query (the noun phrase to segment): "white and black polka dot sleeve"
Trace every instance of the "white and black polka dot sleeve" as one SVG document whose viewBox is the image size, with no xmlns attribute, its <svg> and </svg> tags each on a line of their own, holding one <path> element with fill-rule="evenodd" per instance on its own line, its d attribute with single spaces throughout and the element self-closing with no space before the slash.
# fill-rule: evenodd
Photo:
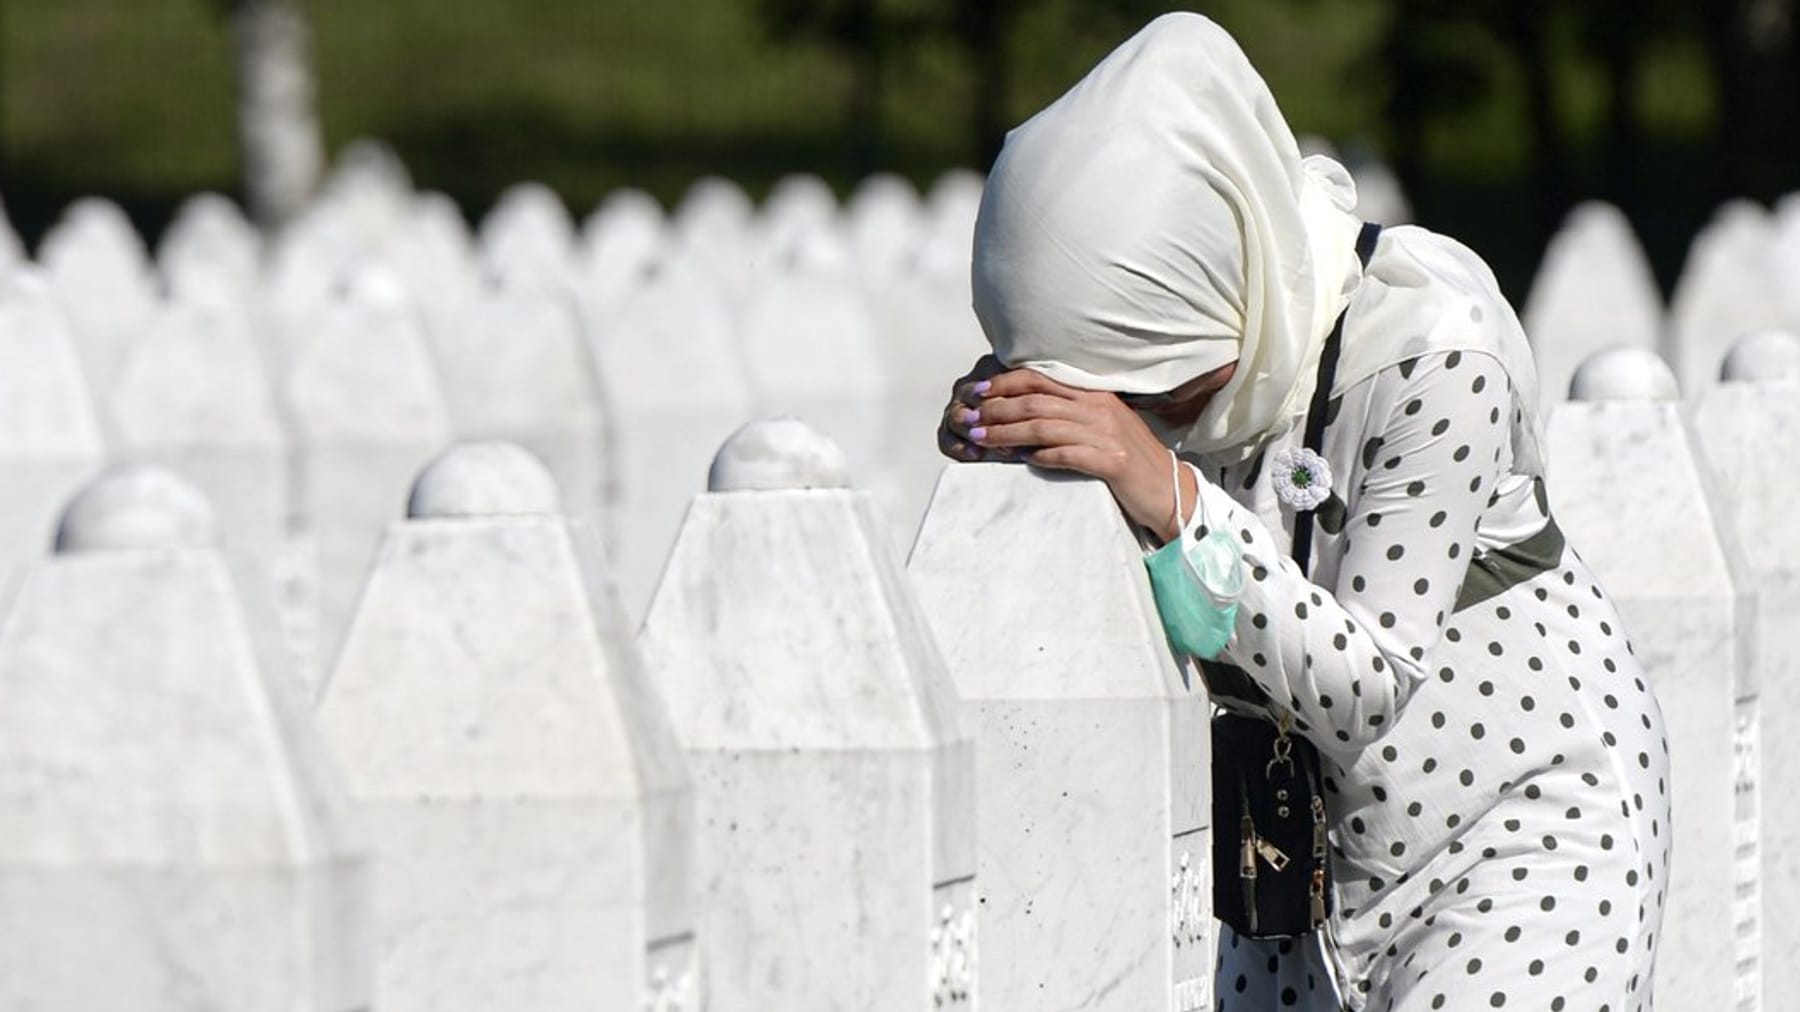
<svg viewBox="0 0 1800 1012">
<path fill-rule="evenodd" d="M 1510 384 L 1498 360 L 1479 354 L 1449 352 L 1426 355 L 1380 372 L 1357 397 L 1368 410 L 1351 470 L 1334 484 L 1346 507 L 1334 587 L 1323 587 L 1309 580 L 1255 515 L 1217 487 L 1202 481 L 1201 504 L 1207 526 L 1221 527 L 1239 537 L 1250 575 L 1225 659 L 1245 670 L 1275 703 L 1290 707 L 1298 727 L 1323 748 L 1339 754 L 1358 752 L 1386 732 L 1427 669 L 1467 570 L 1479 516 L 1509 464 Z"/>
</svg>

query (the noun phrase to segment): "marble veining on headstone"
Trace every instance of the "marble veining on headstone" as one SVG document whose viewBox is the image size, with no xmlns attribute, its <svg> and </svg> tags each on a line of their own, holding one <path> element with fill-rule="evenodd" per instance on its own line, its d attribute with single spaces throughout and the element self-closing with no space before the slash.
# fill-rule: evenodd
<svg viewBox="0 0 1800 1012">
<path fill-rule="evenodd" d="M 946 468 L 911 554 L 908 569 L 961 695 L 976 716 L 978 749 L 978 927 L 983 955 L 977 1001 L 986 1009 L 1079 1008 L 1183 1012 L 1212 1008 L 1214 934 L 1211 916 L 1209 706 L 1196 674 L 1173 659 L 1160 625 L 1136 539 L 1105 484 L 1003 464 L 955 465 Z"/>
<path fill-rule="evenodd" d="M 696 783 L 701 934 L 706 941 L 710 1006 L 715 1012 L 970 1009 L 978 973 L 975 953 L 995 951 L 975 936 L 973 749 L 937 649 L 868 495 L 849 489 L 842 451 L 796 421 L 782 420 L 747 425 L 720 450 L 707 492 L 694 500 L 639 637 L 688 757 Z"/>
<path fill-rule="evenodd" d="M 352 795 L 373 836 L 381 887 L 376 902 L 381 958 L 377 1007 L 387 1012 L 670 1010 L 700 1010 L 692 885 L 693 795 L 679 747 L 611 588 L 601 552 L 585 525 L 560 517 L 554 483 L 542 465 L 512 443 L 480 442 L 455 445 L 423 471 L 411 495 L 408 519 L 390 527 L 318 711 L 324 731 L 344 764 Z"/>
<path fill-rule="evenodd" d="M 135 1012 L 365 1012 L 372 997 L 368 864 L 335 768 L 326 752 L 260 578 L 232 566 L 211 545 L 212 520 L 200 494 L 165 471 L 128 468 L 105 476 L 72 502 L 60 535 L 61 552 L 30 571 L 0 621 L 0 1007 L 23 1010 L 129 1009 Z"/>
</svg>

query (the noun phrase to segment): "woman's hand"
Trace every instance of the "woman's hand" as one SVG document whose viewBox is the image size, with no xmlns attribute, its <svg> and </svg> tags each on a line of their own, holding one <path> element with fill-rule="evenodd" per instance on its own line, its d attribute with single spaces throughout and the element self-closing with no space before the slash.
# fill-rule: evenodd
<svg viewBox="0 0 1800 1012">
<path fill-rule="evenodd" d="M 1008 371 L 993 355 L 983 355 L 971 370 L 953 384 L 951 399 L 942 417 L 937 435 L 939 451 L 950 459 L 962 462 L 1001 461 L 1016 461 L 1016 455 L 1006 450 L 984 448 L 970 439 L 970 428 L 977 424 L 978 406 L 987 390 L 985 382 Z"/>
<path fill-rule="evenodd" d="M 1013 453 L 1040 467 L 1075 471 L 1105 480 L 1128 515 L 1166 541 L 1178 535 L 1182 518 L 1176 517 L 1169 451 L 1138 416 L 1113 393 L 1088 391 L 1067 386 L 1027 369 L 995 374 L 978 393 L 975 383 L 968 388 L 974 403 L 946 422 L 972 446 L 990 453 Z M 1185 513 L 1191 513 L 1197 495 L 1189 469 L 1179 469 Z"/>
</svg>

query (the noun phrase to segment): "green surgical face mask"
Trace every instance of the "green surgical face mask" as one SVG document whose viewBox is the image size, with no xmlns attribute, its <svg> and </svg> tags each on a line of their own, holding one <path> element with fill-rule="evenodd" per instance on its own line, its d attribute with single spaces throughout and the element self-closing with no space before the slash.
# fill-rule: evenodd
<svg viewBox="0 0 1800 1012">
<path fill-rule="evenodd" d="M 1241 550 L 1236 540 L 1222 531 L 1213 531 L 1200 539 L 1183 535 L 1145 558 L 1158 611 L 1169 642 L 1179 651 L 1204 660 L 1215 660 L 1232 638 L 1244 577 Z"/>
</svg>

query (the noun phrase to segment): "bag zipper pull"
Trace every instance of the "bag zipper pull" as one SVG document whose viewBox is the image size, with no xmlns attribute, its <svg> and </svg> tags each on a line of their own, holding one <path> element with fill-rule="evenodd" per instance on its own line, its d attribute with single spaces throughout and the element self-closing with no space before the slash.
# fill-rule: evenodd
<svg viewBox="0 0 1800 1012">
<path fill-rule="evenodd" d="M 1256 860 L 1258 839 L 1253 821 L 1248 815 L 1241 818 L 1240 833 L 1240 878 L 1251 880 L 1257 878 Z"/>
<path fill-rule="evenodd" d="M 1311 803 L 1313 822 L 1312 847 L 1312 856 L 1316 859 L 1327 857 L 1327 822 L 1323 799 L 1315 794 L 1312 798 Z"/>
<path fill-rule="evenodd" d="M 1255 842 L 1255 847 L 1258 854 L 1278 873 L 1284 870 L 1290 862 L 1289 857 L 1267 840 L 1259 837 Z"/>
<path fill-rule="evenodd" d="M 1310 888 L 1310 910 L 1312 927 L 1316 928 L 1322 925 L 1326 920 L 1324 894 L 1324 872 L 1322 868 L 1313 870 Z"/>
</svg>

